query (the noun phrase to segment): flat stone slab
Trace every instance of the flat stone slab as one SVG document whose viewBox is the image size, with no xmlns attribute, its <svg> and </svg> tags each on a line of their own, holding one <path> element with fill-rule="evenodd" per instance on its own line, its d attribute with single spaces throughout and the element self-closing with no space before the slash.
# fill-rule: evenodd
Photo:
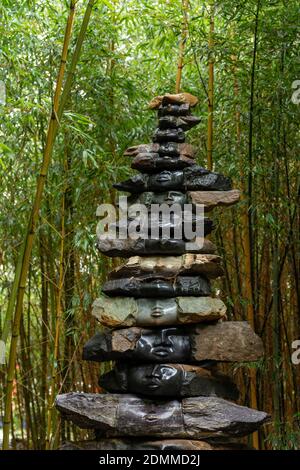
<svg viewBox="0 0 300 470">
<path fill-rule="evenodd" d="M 174 94 L 170 94 L 168 93 L 164 95 L 158 96 L 157 96 L 150 101 L 149 105 L 148 105 L 150 109 L 157 109 L 161 106 L 165 106 L 169 104 L 179 105 L 183 104 L 187 104 L 191 107 L 195 107 L 198 103 L 199 101 L 197 97 L 189 93 L 183 92 L 182 93 Z"/>
<path fill-rule="evenodd" d="M 146 210 L 144 214 L 121 216 L 118 221 L 109 223 L 107 233 L 117 234 L 121 233 L 127 235 L 133 230 L 136 235 L 137 231 L 141 238 L 158 239 L 177 239 L 189 241 L 191 237 L 202 230 L 202 235 L 206 236 L 211 233 L 214 228 L 213 220 L 208 217 L 195 213 L 196 209 L 192 206 L 183 212 L 179 206 L 177 214 L 169 210 L 165 213 L 158 211 L 154 214 L 148 213 Z M 193 231 L 190 235 L 187 228 Z M 189 234 L 189 239 L 186 238 L 186 234 Z M 101 211 L 96 210 L 98 214 Z"/>
<path fill-rule="evenodd" d="M 92 313 L 103 326 L 114 328 L 118 328 L 136 326 L 153 326 L 198 323 L 218 320 L 226 316 L 226 306 L 220 299 L 208 297 L 178 297 L 166 299 L 156 299 L 146 298 L 136 299 L 132 297 L 112 297 L 102 296 L 94 301 Z"/>
<path fill-rule="evenodd" d="M 255 431 L 269 419 L 266 413 L 237 405 L 217 397 L 201 397 L 185 398 L 180 401 L 176 400 L 154 400 L 143 399 L 133 395 L 73 393 L 57 395 L 56 406 L 61 413 L 63 418 L 72 422 L 83 429 L 94 429 L 105 436 L 122 436 L 135 437 L 148 436 L 162 438 L 191 438 L 195 439 L 219 437 L 235 437 L 247 435 Z"/>
<path fill-rule="evenodd" d="M 187 197 L 189 201 L 195 204 L 201 204 L 205 206 L 205 211 L 210 211 L 218 206 L 230 206 L 236 204 L 240 199 L 240 190 L 230 190 L 228 191 L 191 191 L 187 193 Z"/>
<path fill-rule="evenodd" d="M 189 191 L 186 193 L 179 191 L 168 191 L 160 193 L 156 193 L 152 191 L 148 191 L 128 197 L 128 213 L 130 213 L 130 207 L 136 204 L 144 204 L 150 212 L 151 204 L 160 204 L 158 205 L 166 204 L 170 206 L 177 203 L 183 210 L 185 204 L 193 204 L 194 210 L 195 212 L 196 207 L 200 205 L 204 205 L 204 212 L 208 212 L 219 206 L 230 206 L 237 203 L 240 198 L 240 191 L 236 190 L 230 190 L 228 191 Z"/>
<path fill-rule="evenodd" d="M 145 297 L 150 298 L 167 298 L 181 296 L 209 296 L 211 292 L 210 283 L 204 276 L 179 276 L 169 280 L 162 277 L 158 277 L 147 275 L 146 276 L 115 279 L 106 281 L 102 288 L 102 292 L 109 296 L 127 296 L 137 298 L 141 298 Z"/>
<path fill-rule="evenodd" d="M 107 256 L 114 257 L 120 257 L 125 258 L 137 255 L 142 256 L 160 255 L 165 256 L 175 255 L 179 256 L 188 253 L 214 253 L 216 249 L 215 245 L 207 239 L 200 239 L 198 243 L 190 242 L 180 239 L 167 238 L 153 239 L 148 239 L 140 238 L 134 239 L 130 238 L 126 239 L 121 239 L 104 235 L 102 239 L 98 238 L 96 246 L 100 252 Z"/>
<path fill-rule="evenodd" d="M 159 142 L 169 142 L 169 141 L 173 142 L 184 143 L 185 141 L 185 133 L 182 128 L 172 129 L 163 129 L 157 128 L 159 129 L 156 129 L 153 135 L 152 141 L 155 143 Z"/>
<path fill-rule="evenodd" d="M 190 106 L 188 103 L 179 104 L 175 104 L 169 103 L 170 104 L 160 105 L 157 110 L 158 117 L 167 116 L 177 116 L 181 117 L 184 116 L 191 115 Z"/>
<path fill-rule="evenodd" d="M 147 154 L 151 153 L 158 154 L 162 157 L 170 156 L 177 157 L 184 156 L 188 158 L 194 159 L 196 155 L 196 149 L 191 144 L 185 143 L 168 142 L 166 143 L 159 143 L 141 144 L 134 146 L 130 147 L 124 152 L 124 156 L 135 157 L 140 154 Z"/>
<path fill-rule="evenodd" d="M 127 262 L 116 268 L 108 275 L 110 279 L 133 276 L 142 276 L 146 274 L 160 275 L 166 278 L 166 279 L 175 277 L 180 274 L 185 275 L 200 274 L 212 279 L 216 278 L 223 275 L 223 269 L 221 266 L 221 257 L 213 254 L 186 254 L 181 256 L 147 257 L 133 256 Z"/>
<path fill-rule="evenodd" d="M 162 129 L 168 129 L 173 128 L 177 129 L 180 128 L 184 131 L 187 131 L 201 122 L 201 119 L 195 116 L 190 115 L 182 116 L 177 117 L 179 116 L 166 115 L 159 118 L 159 128 Z"/>
<path fill-rule="evenodd" d="M 106 390 L 113 393 L 137 393 L 145 396 L 172 397 L 176 398 L 180 397 L 203 396 L 217 396 L 226 399 L 233 400 L 237 400 L 239 395 L 237 388 L 229 377 L 220 373 L 216 372 L 214 368 L 209 369 L 191 365 L 177 364 L 155 364 L 131 365 L 120 363 L 114 369 L 100 377 L 99 381 L 99 385 Z"/>
<path fill-rule="evenodd" d="M 179 451 L 184 450 L 196 451 L 213 450 L 251 450 L 245 444 L 237 442 L 215 442 L 186 439 L 175 439 L 153 440 L 146 440 L 135 438 L 130 439 L 106 438 L 97 440 L 70 442 L 66 442 L 61 446 L 59 450 L 96 450 L 100 451 L 105 450 L 162 450 L 166 451 L 177 450 Z M 123 456 L 121 461 L 116 463 L 123 463 L 125 457 Z"/>
<path fill-rule="evenodd" d="M 131 168 L 146 173 L 157 173 L 163 170 L 180 170 L 186 167 L 192 166 L 196 165 L 195 160 L 184 155 L 179 155 L 178 157 L 166 156 L 161 156 L 155 153 L 141 153 L 134 157 L 131 164 Z"/>
<path fill-rule="evenodd" d="M 122 182 L 113 184 L 113 187 L 119 190 L 133 193 L 140 193 L 146 191 L 163 192 L 171 190 L 180 191 L 226 191 L 232 189 L 230 178 L 218 173 L 210 171 L 204 168 L 195 165 L 182 170 L 172 171 L 165 170 L 159 173 L 153 174 L 137 174 Z"/>
<path fill-rule="evenodd" d="M 113 360 L 126 361 L 133 361 L 143 363 L 147 362 L 194 363 L 205 363 L 209 361 L 236 362 L 256 361 L 264 355 L 262 340 L 254 332 L 247 322 L 231 321 L 222 321 L 214 324 L 201 324 L 189 327 L 165 327 L 157 329 L 147 329 L 135 327 L 112 330 L 102 333 L 96 333 L 85 345 L 83 349 L 83 359 L 100 362 Z"/>
</svg>

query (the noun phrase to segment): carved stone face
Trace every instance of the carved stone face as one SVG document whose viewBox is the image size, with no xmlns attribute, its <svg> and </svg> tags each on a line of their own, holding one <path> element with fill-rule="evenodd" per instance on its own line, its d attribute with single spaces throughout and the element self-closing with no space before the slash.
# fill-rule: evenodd
<svg viewBox="0 0 300 470">
<path fill-rule="evenodd" d="M 168 325 L 176 323 L 177 317 L 177 305 L 175 299 L 137 299 L 138 308 L 137 325 L 143 326 L 144 325 Z"/>
<path fill-rule="evenodd" d="M 183 363 L 189 360 L 190 354 L 190 341 L 189 336 L 181 331 L 177 328 L 166 328 L 158 330 L 146 330 L 141 336 L 136 345 L 135 357 L 140 361 L 151 362 L 159 362 L 166 361 L 174 363 L 176 362 Z"/>
<path fill-rule="evenodd" d="M 187 201 L 186 195 L 184 193 L 177 191 L 171 191 L 173 190 L 162 193 L 144 192 L 138 196 L 132 197 L 128 199 L 129 205 L 128 211 L 129 217 L 131 214 L 130 209 L 130 205 L 139 203 L 144 205 L 148 208 L 150 208 L 152 204 L 165 204 L 169 205 L 178 204 L 182 207 Z M 133 216 L 136 212 L 132 212 Z"/>
<path fill-rule="evenodd" d="M 158 189 L 159 190 L 177 188 L 181 186 L 183 182 L 183 172 L 181 171 L 174 171 L 172 172 L 166 170 L 162 172 L 154 175 L 151 175 L 150 179 L 150 183 L 153 189 L 154 190 Z"/>
<path fill-rule="evenodd" d="M 199 287 L 200 289 L 199 277 L 190 276 L 186 277 L 182 276 L 177 280 L 177 287 L 180 293 L 180 295 L 199 295 Z M 209 284 L 204 280 L 201 285 L 202 289 L 203 290 L 202 295 L 206 294 L 207 296 L 210 292 L 209 288 Z"/>
<path fill-rule="evenodd" d="M 165 280 L 161 279 L 154 279 L 140 284 L 140 290 L 141 296 L 146 297 L 159 297 L 157 296 L 164 298 L 175 296 L 175 290 L 172 284 L 169 282 Z"/>
<path fill-rule="evenodd" d="M 162 396 L 168 396 L 172 395 L 175 396 L 180 395 L 180 392 L 183 380 L 183 370 L 178 367 L 176 368 L 168 364 L 159 364 L 153 365 L 146 365 L 133 367 L 128 370 L 128 391 L 131 393 L 139 393 L 147 395 L 152 394 Z"/>
<path fill-rule="evenodd" d="M 176 204 L 180 204 L 178 205 L 182 206 L 185 204 L 186 200 L 186 196 L 184 193 L 177 191 L 170 191 L 166 193 L 166 195 L 165 199 L 161 202 L 159 203 L 165 203 L 169 205 Z"/>
<path fill-rule="evenodd" d="M 181 402 L 177 400 L 169 400 L 165 402 L 147 400 L 134 396 L 123 395 L 119 398 L 118 421 L 118 428 L 124 436 L 127 434 L 140 437 L 142 432 L 146 435 L 151 436 L 155 435 L 159 430 L 166 429 L 172 435 L 177 432 L 183 425 L 181 405 Z M 142 426 L 137 426 L 133 428 L 132 423 L 136 423 L 142 423 Z"/>
<path fill-rule="evenodd" d="M 179 154 L 178 145 L 177 143 L 169 142 L 164 142 L 166 143 L 161 143 L 159 149 L 159 153 L 162 154 L 173 155 L 177 155 Z"/>
</svg>

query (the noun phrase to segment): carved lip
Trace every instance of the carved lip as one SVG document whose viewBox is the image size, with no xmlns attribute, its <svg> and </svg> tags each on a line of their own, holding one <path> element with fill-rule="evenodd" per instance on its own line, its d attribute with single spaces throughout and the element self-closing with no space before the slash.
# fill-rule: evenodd
<svg viewBox="0 0 300 470">
<path fill-rule="evenodd" d="M 153 390 L 158 388 L 160 385 L 158 383 L 150 382 L 151 383 L 146 383 L 146 385 L 149 389 L 153 389 Z"/>
<path fill-rule="evenodd" d="M 157 421 L 158 417 L 157 416 L 152 414 L 149 414 L 145 416 L 145 419 L 148 421 Z"/>
<path fill-rule="evenodd" d="M 154 348 L 152 351 L 153 354 L 158 356 L 163 357 L 168 356 L 170 352 L 171 352 L 169 348 L 159 347 L 158 348 Z"/>
<path fill-rule="evenodd" d="M 169 179 L 169 175 L 165 174 L 160 174 L 162 175 L 157 176 L 156 181 L 159 182 L 163 182 L 161 183 L 169 181 L 170 177 Z"/>
<path fill-rule="evenodd" d="M 152 308 L 151 312 L 151 316 L 154 317 L 161 317 L 163 316 L 163 312 L 161 308 L 157 307 L 153 307 L 155 308 Z"/>
<path fill-rule="evenodd" d="M 164 201 L 164 202 L 169 203 L 167 202 L 172 202 L 173 203 L 175 199 L 173 196 L 167 196 Z"/>
</svg>

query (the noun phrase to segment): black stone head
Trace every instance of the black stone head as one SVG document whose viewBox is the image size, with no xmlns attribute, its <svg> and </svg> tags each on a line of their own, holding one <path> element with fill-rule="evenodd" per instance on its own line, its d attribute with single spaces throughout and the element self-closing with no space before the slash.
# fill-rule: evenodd
<svg viewBox="0 0 300 470">
<path fill-rule="evenodd" d="M 190 340 L 188 334 L 185 333 L 177 328 L 165 328 L 157 330 L 144 330 L 136 345 L 135 354 L 135 358 L 140 361 L 151 362 L 158 362 L 167 361 L 172 363 L 176 362 L 183 363 L 189 360 L 190 356 Z"/>
</svg>

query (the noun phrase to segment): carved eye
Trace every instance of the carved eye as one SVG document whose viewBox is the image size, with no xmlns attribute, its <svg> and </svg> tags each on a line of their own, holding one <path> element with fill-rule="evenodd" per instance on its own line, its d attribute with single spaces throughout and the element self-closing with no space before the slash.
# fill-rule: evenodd
<svg viewBox="0 0 300 470">
<path fill-rule="evenodd" d="M 166 378 L 167 380 L 173 377 L 177 374 L 177 369 L 171 366 L 161 366 L 161 373 L 165 380 Z"/>
</svg>

